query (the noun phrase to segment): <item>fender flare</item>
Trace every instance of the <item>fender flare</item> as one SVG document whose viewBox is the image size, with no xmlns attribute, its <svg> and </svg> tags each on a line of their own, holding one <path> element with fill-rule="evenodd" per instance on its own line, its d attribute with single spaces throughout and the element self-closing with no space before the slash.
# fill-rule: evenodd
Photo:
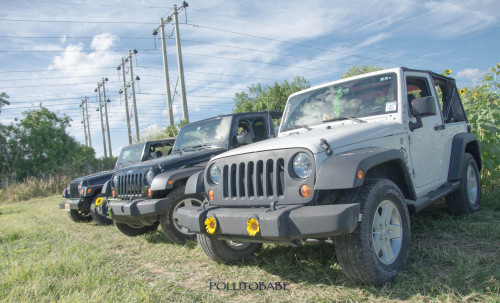
<svg viewBox="0 0 500 303">
<path fill-rule="evenodd" d="M 107 197 L 111 196 L 112 191 L 112 187 L 111 184 L 112 180 L 109 180 L 104 183 L 104 184 L 101 191 L 101 194 L 105 195 Z"/>
<path fill-rule="evenodd" d="M 155 176 L 152 183 L 150 187 L 151 191 L 156 191 L 168 189 L 172 189 L 176 181 L 184 179 L 188 179 L 192 175 L 205 169 L 205 167 L 196 166 L 192 167 L 189 167 L 161 173 Z M 167 182 L 172 179 L 173 183 L 171 185 Z"/>
<path fill-rule="evenodd" d="M 448 174 L 448 180 L 453 181 L 460 180 L 461 178 L 464 167 L 464 158 L 466 151 L 472 154 L 477 164 L 479 172 L 482 168 L 482 164 L 480 154 L 479 146 L 477 138 L 474 134 L 470 133 L 460 133 L 453 137 L 450 159 L 449 169 Z"/>
<path fill-rule="evenodd" d="M 369 169 L 381 164 L 388 162 L 395 161 L 402 170 L 408 187 L 412 190 L 411 179 L 405 160 L 402 154 L 399 150 L 386 148 L 365 148 L 354 150 L 336 155 L 329 158 L 322 164 L 319 170 L 315 186 L 315 190 L 324 190 L 345 189 L 358 187 L 363 185 L 364 178 L 360 180 L 357 176 L 357 171 L 361 169 L 366 174 Z"/>
<path fill-rule="evenodd" d="M 188 180 L 185 187 L 185 194 L 193 194 L 205 192 L 204 181 L 204 171 L 206 170 L 202 170 L 192 175 Z"/>
</svg>

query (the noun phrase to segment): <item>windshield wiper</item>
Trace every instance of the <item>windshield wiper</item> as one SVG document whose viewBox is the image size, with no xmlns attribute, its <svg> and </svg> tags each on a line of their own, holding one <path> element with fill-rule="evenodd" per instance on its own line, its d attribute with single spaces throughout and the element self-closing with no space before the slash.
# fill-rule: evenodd
<svg viewBox="0 0 500 303">
<path fill-rule="evenodd" d="M 302 128 L 306 129 L 307 130 L 311 130 L 311 128 L 309 126 L 305 125 L 295 125 L 290 127 L 283 131 L 288 131 L 297 129 Z"/>
<path fill-rule="evenodd" d="M 366 123 L 366 121 L 364 120 L 359 119 L 353 116 L 343 116 L 341 117 L 337 117 L 323 120 L 322 122 L 324 123 L 327 122 L 339 121 L 346 120 L 351 120 L 360 123 Z"/>
</svg>

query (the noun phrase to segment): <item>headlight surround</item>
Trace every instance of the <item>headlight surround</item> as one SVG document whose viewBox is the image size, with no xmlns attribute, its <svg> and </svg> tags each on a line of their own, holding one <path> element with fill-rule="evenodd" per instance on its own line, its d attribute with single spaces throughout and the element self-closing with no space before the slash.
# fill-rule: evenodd
<svg viewBox="0 0 500 303">
<path fill-rule="evenodd" d="M 81 181 L 78 186 L 78 188 L 79 190 L 84 187 L 85 187 L 85 181 Z"/>
<path fill-rule="evenodd" d="M 220 183 L 221 173 L 220 167 L 216 164 L 215 163 L 211 165 L 209 169 L 209 175 L 211 182 L 215 183 L 213 184 L 218 184 Z"/>
<path fill-rule="evenodd" d="M 147 185 L 151 185 L 154 178 L 154 172 L 151 170 L 150 170 L 145 174 L 145 178 Z"/>
<path fill-rule="evenodd" d="M 311 174 L 313 170 L 313 164 L 312 160 L 309 155 L 303 152 L 301 152 L 294 156 L 293 161 L 293 169 L 296 175 L 299 177 L 304 179 L 309 177 Z"/>
<path fill-rule="evenodd" d="M 113 187 L 117 187 L 118 183 L 118 176 L 116 175 L 114 175 L 112 180 L 113 182 Z"/>
</svg>

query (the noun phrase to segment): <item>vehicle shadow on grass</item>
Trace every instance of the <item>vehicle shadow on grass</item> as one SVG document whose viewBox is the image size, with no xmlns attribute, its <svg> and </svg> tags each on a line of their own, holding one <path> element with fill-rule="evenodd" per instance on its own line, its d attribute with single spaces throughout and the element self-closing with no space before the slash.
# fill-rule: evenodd
<svg viewBox="0 0 500 303">
<path fill-rule="evenodd" d="M 174 243 L 169 239 L 166 236 L 161 230 L 159 227 L 157 230 L 148 233 L 144 235 L 144 237 L 148 243 L 155 244 L 167 244 L 176 246 L 177 244 Z M 189 240 L 182 246 L 189 248 L 189 249 L 193 249 L 197 247 L 197 243 L 195 239 L 193 240 Z"/>
<path fill-rule="evenodd" d="M 495 233 L 481 237 L 484 232 L 481 224 L 487 224 L 480 213 L 466 216 L 454 217 L 447 211 L 443 203 L 437 203 L 428 209 L 410 217 L 412 228 L 412 241 L 409 259 L 405 269 L 392 283 L 379 287 L 357 284 L 348 279 L 343 273 L 338 263 L 334 246 L 327 244 L 299 247 L 293 247 L 277 245 L 266 245 L 256 258 L 246 261 L 246 265 L 255 265 L 291 284 L 306 284 L 347 287 L 365 291 L 376 297 L 403 300 L 414 298 L 464 300 L 472 295 L 479 300 L 492 297 L 495 288 L 498 289 L 498 263 L 497 259 L 500 243 L 491 247 L 491 241 L 495 239 Z"/>
</svg>

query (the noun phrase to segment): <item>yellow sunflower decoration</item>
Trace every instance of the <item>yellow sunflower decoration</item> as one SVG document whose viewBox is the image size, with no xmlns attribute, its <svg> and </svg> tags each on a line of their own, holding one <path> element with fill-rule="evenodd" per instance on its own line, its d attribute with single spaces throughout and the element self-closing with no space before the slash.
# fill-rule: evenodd
<svg viewBox="0 0 500 303">
<path fill-rule="evenodd" d="M 95 203 L 96 206 L 100 206 L 103 202 L 103 199 L 104 198 L 101 197 L 97 198 L 97 199 Z"/>
<path fill-rule="evenodd" d="M 214 234 L 217 228 L 217 223 L 214 217 L 208 217 L 205 221 L 206 231 L 210 234 Z"/>
<path fill-rule="evenodd" d="M 250 218 L 247 222 L 247 232 L 248 232 L 250 236 L 255 236 L 258 232 L 259 234 L 260 229 L 259 224 L 257 220 L 253 218 Z"/>
<path fill-rule="evenodd" d="M 460 91 L 460 94 L 466 94 L 464 93 L 468 90 L 466 88 L 462 88 Z"/>
<path fill-rule="evenodd" d="M 452 73 L 453 72 L 449 69 L 445 69 L 444 72 L 444 73 L 448 75 Z"/>
</svg>

